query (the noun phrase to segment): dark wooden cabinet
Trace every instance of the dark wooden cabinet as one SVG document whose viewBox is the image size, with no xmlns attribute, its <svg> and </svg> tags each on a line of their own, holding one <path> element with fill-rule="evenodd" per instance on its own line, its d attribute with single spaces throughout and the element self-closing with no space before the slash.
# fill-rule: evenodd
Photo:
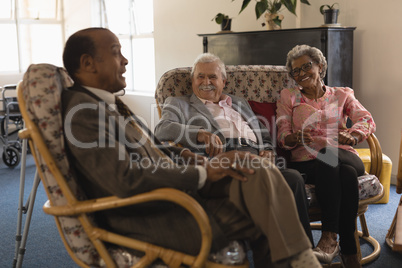
<svg viewBox="0 0 402 268">
<path fill-rule="evenodd" d="M 325 84 L 332 86 L 346 86 L 353 87 L 352 81 L 353 73 L 353 32 L 356 27 L 318 27 L 314 28 L 303 28 L 268 31 L 238 32 L 211 34 L 199 34 L 203 39 L 203 44 L 204 52 L 210 52 L 220 57 L 227 65 L 237 65 L 241 64 L 250 65 L 285 65 L 287 54 L 294 46 L 301 44 L 305 44 L 316 47 L 322 51 L 327 60 L 328 66 L 327 74 L 324 80 Z"/>
</svg>

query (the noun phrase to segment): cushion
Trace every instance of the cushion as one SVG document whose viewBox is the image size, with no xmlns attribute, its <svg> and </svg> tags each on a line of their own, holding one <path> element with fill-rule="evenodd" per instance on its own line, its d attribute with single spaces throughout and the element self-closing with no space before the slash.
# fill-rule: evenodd
<svg viewBox="0 0 402 268">
<path fill-rule="evenodd" d="M 359 200 L 364 200 L 375 196 L 379 194 L 381 187 L 379 179 L 374 175 L 369 174 L 365 174 L 359 177 L 358 178 L 358 182 Z M 318 203 L 315 192 L 315 185 L 307 184 L 306 185 L 305 189 L 306 187 L 307 198 L 309 202 L 309 207 L 314 207 L 319 206 Z"/>
<path fill-rule="evenodd" d="M 378 203 L 387 203 L 389 202 L 390 190 L 391 179 L 392 167 L 392 162 L 390 158 L 385 154 L 382 154 L 382 170 L 378 179 L 379 179 L 384 188 L 384 197 L 377 202 Z M 366 171 L 369 172 L 371 167 L 371 160 L 370 149 L 366 148 L 357 148 L 356 151 L 358 152 L 359 156 L 362 160 Z"/>
<path fill-rule="evenodd" d="M 61 110 L 60 109 L 61 91 L 66 88 L 74 84 L 65 70 L 49 64 L 31 64 L 23 77 L 23 93 L 29 117 L 38 127 L 46 144 L 56 163 L 66 180 L 74 195 L 80 200 L 86 199 L 85 195 L 77 184 L 71 172 L 64 146 Z M 91 266 L 98 266 L 99 261 L 99 257 L 93 245 L 84 231 L 82 225 L 76 217 L 58 217 L 66 241 L 78 259 Z M 47 187 L 50 194 L 49 199 L 53 205 L 60 206 L 67 204 L 67 201 L 55 179 L 41 156 L 36 148 L 34 148 L 41 166 L 43 183 Z"/>
<path fill-rule="evenodd" d="M 260 121 L 269 131 L 273 142 L 273 144 L 276 148 L 276 152 L 278 157 L 284 158 L 286 162 L 290 161 L 290 152 L 278 146 L 276 142 L 277 137 L 276 124 L 276 110 L 277 106 L 276 103 L 271 103 L 251 101 L 248 101 L 249 105 Z"/>
<path fill-rule="evenodd" d="M 253 101 L 248 101 L 254 113 L 258 116 L 262 116 L 264 118 L 259 118 L 262 124 L 263 124 L 267 127 L 270 132 L 271 136 L 276 133 L 272 133 L 272 130 L 277 127 L 276 126 L 275 120 L 276 122 L 276 110 L 277 106 L 276 103 L 264 103 Z"/>
<path fill-rule="evenodd" d="M 360 200 L 364 200 L 372 197 L 378 195 L 381 188 L 379 179 L 374 175 L 370 174 L 365 174 L 365 175 L 358 177 L 359 193 L 359 198 Z"/>
</svg>

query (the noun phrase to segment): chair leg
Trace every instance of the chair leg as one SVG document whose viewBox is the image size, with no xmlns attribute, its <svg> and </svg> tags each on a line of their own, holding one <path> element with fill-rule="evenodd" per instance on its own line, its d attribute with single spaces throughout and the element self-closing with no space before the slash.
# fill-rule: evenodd
<svg viewBox="0 0 402 268">
<path fill-rule="evenodd" d="M 355 234 L 354 232 L 356 246 L 357 250 L 357 256 L 361 263 L 362 257 L 360 246 L 360 239 L 359 232 L 357 228 L 357 218 L 356 216 L 355 223 Z"/>
<path fill-rule="evenodd" d="M 394 250 L 394 242 L 396 227 L 396 222 L 398 210 L 398 208 L 395 213 L 395 215 L 388 231 L 386 237 L 386 242 L 389 247 L 393 250 Z M 402 205 L 402 195 L 401 198 L 399 202 L 398 207 Z"/>
<path fill-rule="evenodd" d="M 358 254 L 358 256 L 361 261 L 359 262 L 363 265 L 371 262 L 378 258 L 378 257 L 380 253 L 381 249 L 380 245 L 377 240 L 370 236 L 369 233 L 368 228 L 365 217 L 365 216 L 364 212 L 363 214 L 359 215 L 362 231 L 358 231 L 356 227 L 356 230 L 355 235 Z M 373 248 L 373 249 L 372 253 L 365 257 L 362 257 L 360 246 L 360 242 L 359 238 L 361 238 L 365 240 L 369 243 L 370 243 Z M 356 225 L 357 223 L 357 217 L 356 219 Z"/>
<path fill-rule="evenodd" d="M 388 231 L 386 235 L 386 242 L 388 246 L 392 249 L 393 249 L 394 244 L 395 230 L 396 224 L 397 212 L 396 212 L 392 222 Z"/>
<path fill-rule="evenodd" d="M 359 237 L 365 240 L 369 243 L 370 243 L 373 248 L 373 252 L 369 255 L 365 257 L 362 258 L 360 263 L 363 265 L 368 263 L 372 262 L 379 257 L 381 250 L 381 248 L 379 243 L 377 240 L 370 236 L 368 237 L 363 236 L 363 233 L 360 231 L 358 231 Z"/>
<path fill-rule="evenodd" d="M 365 214 L 363 214 L 359 216 L 361 226 L 362 230 L 363 236 L 368 237 L 370 236 L 368 229 L 367 223 L 366 221 Z"/>
</svg>

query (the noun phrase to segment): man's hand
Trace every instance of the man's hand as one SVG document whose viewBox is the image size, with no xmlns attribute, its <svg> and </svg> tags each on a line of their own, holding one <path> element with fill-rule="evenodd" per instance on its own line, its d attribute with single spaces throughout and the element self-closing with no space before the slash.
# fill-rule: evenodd
<svg viewBox="0 0 402 268">
<path fill-rule="evenodd" d="M 197 136 L 197 141 L 200 143 L 204 143 L 206 147 L 206 152 L 209 157 L 213 157 L 223 152 L 223 146 L 222 142 L 218 136 L 212 133 L 208 132 L 203 129 L 199 129 Z"/>
<path fill-rule="evenodd" d="M 275 155 L 273 151 L 271 150 L 262 150 L 264 151 L 260 151 L 259 154 L 260 157 L 266 158 L 273 164 L 275 164 Z"/>
<path fill-rule="evenodd" d="M 207 180 L 214 182 L 220 180 L 226 176 L 230 176 L 235 179 L 245 182 L 247 181 L 246 175 L 255 173 L 253 169 L 249 168 L 251 160 L 259 156 L 257 156 L 252 154 L 248 152 L 235 151 L 231 151 L 220 154 L 213 158 L 209 160 L 206 166 L 207 174 Z"/>
<path fill-rule="evenodd" d="M 187 149 L 188 150 L 184 150 L 181 154 L 181 158 L 182 157 L 186 164 L 195 165 L 201 165 L 205 166 L 208 161 L 209 160 L 205 157 L 201 155 L 194 153 Z"/>
</svg>

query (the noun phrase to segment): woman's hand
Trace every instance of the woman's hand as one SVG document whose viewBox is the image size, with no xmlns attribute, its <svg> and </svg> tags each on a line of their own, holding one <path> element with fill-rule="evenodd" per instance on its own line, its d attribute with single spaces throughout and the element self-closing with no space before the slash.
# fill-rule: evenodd
<svg viewBox="0 0 402 268">
<path fill-rule="evenodd" d="M 298 130 L 297 132 L 290 134 L 289 135 L 285 137 L 285 145 L 292 147 L 298 145 L 308 145 L 312 143 L 313 141 L 313 139 L 308 130 L 303 130 L 305 131 Z"/>
<path fill-rule="evenodd" d="M 354 146 L 358 144 L 358 143 L 361 139 L 361 135 L 358 133 L 352 132 L 354 133 L 350 133 L 347 131 L 340 131 L 338 135 L 338 143 L 343 145 L 347 145 Z"/>
</svg>

